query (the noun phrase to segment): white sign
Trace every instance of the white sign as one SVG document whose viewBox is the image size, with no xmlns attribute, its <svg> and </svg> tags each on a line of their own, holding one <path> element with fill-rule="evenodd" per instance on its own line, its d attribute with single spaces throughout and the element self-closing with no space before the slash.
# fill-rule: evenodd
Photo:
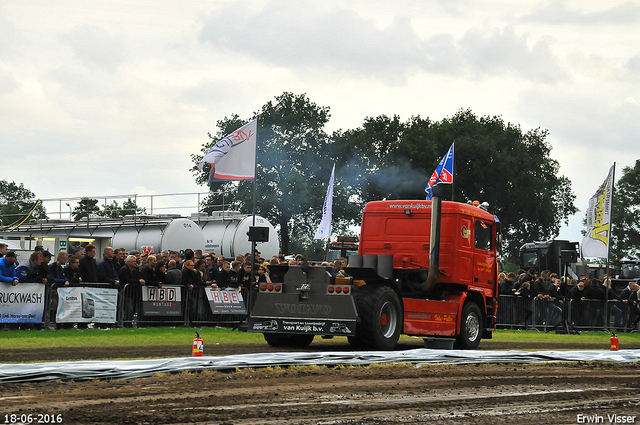
<svg viewBox="0 0 640 425">
<path fill-rule="evenodd" d="M 70 322 L 75 323 L 115 323 L 117 306 L 118 290 L 114 288 L 91 288 L 73 287 L 71 288 L 58 288 L 57 290 L 59 299 L 56 316 L 56 323 Z"/>
<path fill-rule="evenodd" d="M 38 283 L 20 283 L 15 286 L 8 283 L 0 283 L 0 323 L 42 323 L 42 319 L 45 302 L 45 285 Z"/>
</svg>

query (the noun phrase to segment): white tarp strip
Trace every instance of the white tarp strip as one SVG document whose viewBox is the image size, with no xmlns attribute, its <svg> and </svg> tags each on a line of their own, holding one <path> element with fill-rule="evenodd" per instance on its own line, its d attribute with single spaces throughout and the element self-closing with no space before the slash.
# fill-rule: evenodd
<svg viewBox="0 0 640 425">
<path fill-rule="evenodd" d="M 96 361 L 58 362 L 27 364 L 0 364 L 0 383 L 39 381 L 109 379 L 119 380 L 145 377 L 160 373 L 174 373 L 184 371 L 223 370 L 233 370 L 237 368 L 258 368 L 283 366 L 324 365 L 328 366 L 345 365 L 368 365 L 378 363 L 410 363 L 419 366 L 431 364 L 524 363 L 593 361 L 623 363 L 640 362 L 640 350 L 599 351 L 489 351 L 415 349 L 404 351 L 291 353 L 263 353 L 217 357 L 212 356 L 122 361 Z"/>
</svg>

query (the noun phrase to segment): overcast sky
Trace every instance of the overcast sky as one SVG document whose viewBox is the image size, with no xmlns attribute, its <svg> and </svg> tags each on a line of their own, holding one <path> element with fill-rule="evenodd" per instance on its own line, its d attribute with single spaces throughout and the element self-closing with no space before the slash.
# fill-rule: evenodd
<svg viewBox="0 0 640 425">
<path fill-rule="evenodd" d="M 207 191 L 193 182 L 190 154 L 197 153 L 218 120 L 235 112 L 245 119 L 282 92 L 306 93 L 314 103 L 332 108 L 328 131 L 359 127 L 367 116 L 398 114 L 403 121 L 415 115 L 440 120 L 468 107 L 478 115 L 501 115 L 505 121 L 520 124 L 524 131 L 539 127 L 550 130 L 551 156 L 561 164 L 560 172 L 571 180 L 580 211 L 561 232 L 561 237 L 579 241 L 586 204 L 615 161 L 617 177 L 640 156 L 640 3 L 636 1 L 514 1 L 510 0 L 276 1 L 217 0 L 213 1 L 57 1 L 1 0 L 0 5 L 0 138 L 2 154 L 1 179 L 22 183 L 40 198 Z"/>
</svg>

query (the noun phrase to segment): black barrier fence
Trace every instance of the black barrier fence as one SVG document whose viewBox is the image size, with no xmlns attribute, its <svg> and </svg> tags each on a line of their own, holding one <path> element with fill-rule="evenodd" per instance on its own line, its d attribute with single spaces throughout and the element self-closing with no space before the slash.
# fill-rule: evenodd
<svg viewBox="0 0 640 425">
<path fill-rule="evenodd" d="M 65 286 L 58 284 L 45 285 L 41 322 L 23 322 L 19 321 L 5 322 L 9 326 L 26 324 L 38 327 L 44 326 L 62 328 L 85 327 L 91 324 L 102 326 L 133 327 L 206 325 L 213 326 L 237 327 L 246 320 L 247 312 L 245 304 L 247 297 L 247 289 L 212 290 L 201 287 L 188 288 L 181 285 L 168 285 L 159 288 L 128 284 L 121 288 L 110 284 L 96 283 L 84 283 L 80 285 Z"/>
<path fill-rule="evenodd" d="M 216 297 L 219 301 L 217 304 L 209 299 L 204 287 L 194 287 L 189 293 L 189 311 L 188 315 L 189 323 L 196 325 L 209 325 L 211 324 L 228 327 L 234 327 L 238 326 L 245 321 L 247 315 L 246 310 L 245 303 L 247 299 L 247 292 L 244 288 L 240 291 L 235 290 L 225 291 L 210 291 L 211 295 Z M 232 293 L 235 292 L 235 301 L 232 301 Z M 222 294 L 226 297 L 218 296 Z"/>
<path fill-rule="evenodd" d="M 137 326 L 183 326 L 194 325 L 236 327 L 242 324 L 246 318 L 247 290 L 211 291 L 202 287 L 168 286 L 157 288 L 126 284 L 124 288 L 116 288 L 111 284 L 91 283 L 79 285 L 68 287 L 57 284 L 45 285 L 42 323 L 27 322 L 31 325 L 57 327 L 86 326 L 90 323 L 108 326 L 128 327 Z M 567 300 L 563 302 L 553 299 L 538 299 L 528 300 L 522 297 L 503 295 L 498 299 L 498 328 L 511 329 L 552 330 L 564 319 L 573 327 L 579 330 L 606 330 L 629 331 L 638 329 L 632 325 L 637 316 L 627 303 L 619 300 Z M 65 306 L 59 311 L 59 303 L 69 303 L 75 310 Z M 21 320 L 4 323 L 8 325 L 22 324 Z"/>
<path fill-rule="evenodd" d="M 610 331 L 624 331 L 639 330 L 632 326 L 636 316 L 633 310 L 629 308 L 628 303 L 618 300 L 611 300 L 607 301 L 586 299 L 560 301 L 556 299 L 536 298 L 529 300 L 523 297 L 500 295 L 498 301 L 498 320 L 497 329 L 523 329 L 548 330 L 554 329 L 564 320 L 575 329 L 597 331 L 603 330 Z"/>
</svg>

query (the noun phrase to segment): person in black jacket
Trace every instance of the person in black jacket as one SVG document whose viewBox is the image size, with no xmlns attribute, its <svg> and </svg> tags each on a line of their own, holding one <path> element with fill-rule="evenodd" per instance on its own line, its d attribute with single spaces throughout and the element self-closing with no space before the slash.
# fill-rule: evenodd
<svg viewBox="0 0 640 425">
<path fill-rule="evenodd" d="M 115 255 L 114 249 L 111 247 L 106 247 L 103 251 L 103 259 L 98 263 L 96 267 L 98 279 L 99 283 L 108 283 L 113 285 L 119 288 L 118 272 L 115 267 L 113 262 Z"/>
<path fill-rule="evenodd" d="M 629 308 L 629 315 L 627 325 L 628 328 L 631 328 L 630 331 L 637 327 L 638 323 L 640 323 L 640 302 L 638 296 L 638 292 L 640 288 L 637 281 L 629 283 L 629 297 L 627 300 Z"/>
<path fill-rule="evenodd" d="M 52 283 L 54 283 L 55 287 L 68 286 L 70 283 L 68 278 L 65 273 L 64 266 L 68 258 L 68 254 L 64 251 L 60 251 L 57 256 L 57 261 L 49 265 L 49 275 L 51 279 Z"/>
<path fill-rule="evenodd" d="M 531 291 L 529 281 L 524 281 L 519 289 L 515 293 L 516 296 L 519 297 L 518 304 L 520 313 L 520 317 L 525 316 L 517 322 L 526 326 L 528 325 L 528 321 L 532 314 L 532 308 L 531 310 L 532 301 L 534 297 Z"/>
<path fill-rule="evenodd" d="M 68 265 L 64 268 L 64 272 L 66 276 L 70 286 L 74 286 L 79 285 L 82 281 L 79 270 L 79 258 L 75 255 L 70 257 Z"/>
<path fill-rule="evenodd" d="M 161 287 L 161 284 L 158 278 L 156 271 L 156 257 L 153 255 L 149 255 L 147 259 L 147 263 L 143 265 L 140 269 L 140 278 L 145 281 L 144 285 L 148 286 Z"/>
<path fill-rule="evenodd" d="M 202 288 L 204 286 L 200 274 L 195 269 L 195 265 L 193 260 L 186 260 L 183 265 L 182 272 L 182 285 L 185 285 L 189 289 L 190 304 L 189 302 L 190 310 L 190 316 L 191 320 L 201 320 L 204 315 L 204 301 L 203 296 L 204 296 Z"/>
<path fill-rule="evenodd" d="M 499 295 L 512 295 L 516 292 L 516 288 L 514 286 L 516 279 L 516 273 L 511 272 L 506 275 L 506 277 L 499 285 Z"/>
<path fill-rule="evenodd" d="M 217 274 L 216 280 L 217 288 L 224 289 L 230 286 L 231 281 L 230 280 L 231 264 L 227 261 L 223 262 L 222 270 Z"/>
<path fill-rule="evenodd" d="M 81 278 L 84 283 L 95 283 L 99 282 L 98 277 L 97 270 L 97 266 L 96 262 L 94 258 L 96 253 L 96 245 L 90 244 L 85 247 L 85 255 L 80 259 L 79 266 L 79 270 Z"/>
<path fill-rule="evenodd" d="M 141 285 L 145 284 L 144 280 L 139 277 L 139 270 L 137 266 L 137 257 L 134 255 L 129 255 L 125 260 L 125 265 L 119 270 L 118 277 L 120 282 L 124 289 L 124 327 L 131 327 L 134 315 L 134 312 L 138 312 L 139 321 L 141 318 Z"/>
</svg>

